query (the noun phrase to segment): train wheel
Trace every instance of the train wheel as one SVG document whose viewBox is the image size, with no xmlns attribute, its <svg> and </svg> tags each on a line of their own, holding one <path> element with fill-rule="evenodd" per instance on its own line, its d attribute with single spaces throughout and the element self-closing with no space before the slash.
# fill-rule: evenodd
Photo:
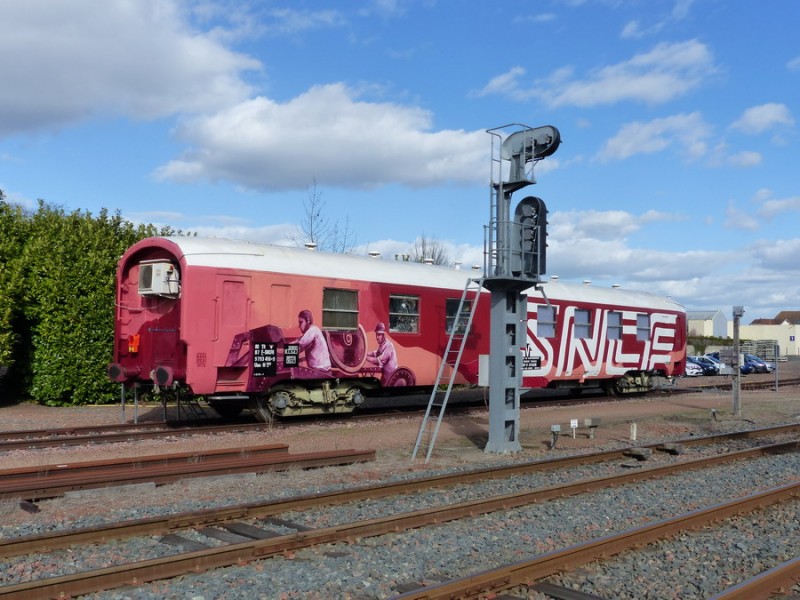
<svg viewBox="0 0 800 600">
<path fill-rule="evenodd" d="M 272 424 L 274 420 L 275 414 L 268 398 L 264 396 L 259 396 L 256 400 L 256 404 L 254 412 L 256 417 L 261 421 L 268 424 Z"/>
<path fill-rule="evenodd" d="M 240 415 L 244 409 L 243 405 L 238 403 L 227 401 L 212 401 L 208 403 L 214 411 L 223 418 L 228 419 L 234 418 Z"/>
<path fill-rule="evenodd" d="M 414 373 L 409 369 L 405 367 L 399 367 L 389 377 L 385 385 L 387 387 L 399 387 L 414 386 L 416 382 Z"/>
<path fill-rule="evenodd" d="M 622 390 L 618 384 L 619 380 L 612 379 L 604 382 L 603 387 L 604 391 L 610 396 L 617 398 L 622 396 Z"/>
</svg>

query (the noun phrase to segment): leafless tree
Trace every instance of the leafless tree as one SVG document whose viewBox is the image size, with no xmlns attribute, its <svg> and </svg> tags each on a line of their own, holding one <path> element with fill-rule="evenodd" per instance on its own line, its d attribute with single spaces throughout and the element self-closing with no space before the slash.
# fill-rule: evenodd
<svg viewBox="0 0 800 600">
<path fill-rule="evenodd" d="M 349 217 L 345 217 L 344 225 L 340 225 L 339 220 L 331 222 L 325 212 L 325 202 L 322 197 L 322 191 L 318 189 L 316 179 L 308 190 L 307 197 L 303 204 L 305 211 L 300 227 L 301 239 L 292 239 L 297 245 L 308 243 L 314 244 L 318 250 L 349 254 L 353 252 L 356 244 L 356 236 L 349 224 Z"/>
<path fill-rule="evenodd" d="M 344 223 L 341 227 L 337 220 L 332 227 L 329 238 L 329 249 L 334 252 L 348 254 L 352 253 L 355 247 L 357 239 L 356 235 L 350 227 L 349 222 L 349 216 L 345 216 Z"/>
<path fill-rule="evenodd" d="M 452 261 L 444 244 L 440 241 L 423 234 L 417 237 L 414 243 L 409 250 L 409 256 L 411 261 L 418 262 L 432 261 L 435 265 L 450 265 Z"/>
</svg>

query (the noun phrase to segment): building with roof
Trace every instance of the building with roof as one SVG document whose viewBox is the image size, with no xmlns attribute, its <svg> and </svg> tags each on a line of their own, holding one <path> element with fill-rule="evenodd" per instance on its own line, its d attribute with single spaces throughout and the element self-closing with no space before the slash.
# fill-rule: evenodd
<svg viewBox="0 0 800 600">
<path fill-rule="evenodd" d="M 713 337 L 726 337 L 728 334 L 728 322 L 726 317 L 721 310 L 705 310 L 703 311 L 687 311 L 687 317 L 688 333 L 690 336 Z"/>
<path fill-rule="evenodd" d="M 757 341 L 762 340 L 773 340 L 778 346 L 779 356 L 784 358 L 793 357 L 800 358 L 800 311 L 781 311 L 772 319 L 764 318 L 756 319 L 749 325 L 740 324 L 740 339 Z M 732 337 L 733 333 L 733 323 L 728 323 L 728 335 Z"/>
</svg>

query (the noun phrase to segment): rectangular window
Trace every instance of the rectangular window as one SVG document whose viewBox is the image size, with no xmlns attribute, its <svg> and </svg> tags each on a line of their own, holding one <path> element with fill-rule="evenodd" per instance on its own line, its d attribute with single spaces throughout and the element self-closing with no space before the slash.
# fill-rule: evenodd
<svg viewBox="0 0 800 600">
<path fill-rule="evenodd" d="M 609 311 L 607 319 L 607 336 L 609 340 L 618 340 L 622 339 L 622 313 L 615 311 Z"/>
<path fill-rule="evenodd" d="M 417 333 L 419 330 L 419 296 L 397 295 L 390 295 L 389 300 L 389 331 L 397 333 Z"/>
<path fill-rule="evenodd" d="M 358 328 L 358 292 L 354 290 L 332 289 L 323 289 L 323 304 L 322 327 L 325 329 L 337 329 L 354 330 Z"/>
<path fill-rule="evenodd" d="M 471 309 L 472 301 L 466 300 L 462 308 L 462 313 L 459 317 L 458 312 L 460 301 L 460 299 L 446 299 L 446 331 L 449 335 L 452 331 L 457 317 L 459 318 L 456 333 L 461 334 L 465 334 L 468 319 Z"/>
<path fill-rule="evenodd" d="M 637 327 L 636 332 L 637 340 L 641 341 L 645 341 L 650 339 L 650 316 L 646 314 L 638 314 L 637 317 Z"/>
<path fill-rule="evenodd" d="M 539 306 L 537 309 L 537 336 L 541 338 L 556 338 L 555 306 Z"/>
<path fill-rule="evenodd" d="M 574 337 L 578 339 L 586 339 L 591 337 L 591 314 L 589 310 L 581 309 L 576 309 L 575 314 Z"/>
</svg>

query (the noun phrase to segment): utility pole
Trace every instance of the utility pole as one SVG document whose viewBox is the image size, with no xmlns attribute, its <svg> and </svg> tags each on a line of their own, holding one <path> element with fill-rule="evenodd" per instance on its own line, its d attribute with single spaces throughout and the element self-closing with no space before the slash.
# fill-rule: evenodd
<svg viewBox="0 0 800 600">
<path fill-rule="evenodd" d="M 733 357 L 734 361 L 733 368 L 734 372 L 733 377 L 732 393 L 733 397 L 733 411 L 735 416 L 741 416 L 741 406 L 740 402 L 741 380 L 740 347 L 740 320 L 744 313 L 744 306 L 733 306 Z"/>
</svg>

